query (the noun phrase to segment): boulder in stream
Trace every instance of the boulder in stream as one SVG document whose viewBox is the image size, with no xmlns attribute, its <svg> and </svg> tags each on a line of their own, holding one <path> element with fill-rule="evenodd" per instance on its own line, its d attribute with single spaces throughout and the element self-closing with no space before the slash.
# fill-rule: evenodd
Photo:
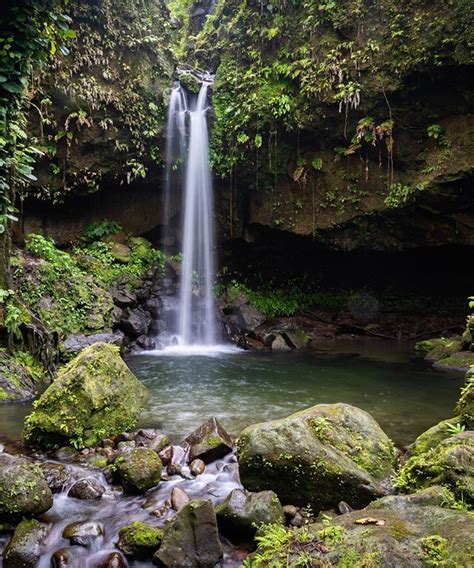
<svg viewBox="0 0 474 568">
<path fill-rule="evenodd" d="M 342 500 L 354 507 L 360 507 L 387 493 L 390 477 L 394 475 L 395 451 L 392 443 L 374 419 L 365 411 L 346 404 L 321 404 L 294 414 L 289 417 L 249 426 L 241 434 L 238 441 L 238 456 L 241 480 L 245 488 L 251 491 L 273 490 L 283 503 L 304 506 L 310 504 L 317 510 L 333 507 Z"/>
<path fill-rule="evenodd" d="M 215 513 L 210 500 L 200 499 L 193 499 L 184 508 L 180 510 L 165 528 L 162 544 L 154 557 L 154 562 L 159 565 L 168 568 L 212 568 L 222 559 L 223 551 L 219 538 Z"/>
<path fill-rule="evenodd" d="M 0 517 L 9 520 L 40 515 L 50 509 L 53 504 L 52 493 L 39 467 L 23 458 L 4 454 L 0 454 Z"/>
<path fill-rule="evenodd" d="M 66 526 L 63 532 L 63 538 L 70 540 L 71 544 L 74 544 L 82 546 L 87 546 L 96 539 L 104 535 L 104 528 L 101 523 L 90 521 L 91 522 L 83 521 L 85 522 L 79 521 L 70 524 Z"/>
<path fill-rule="evenodd" d="M 97 343 L 85 349 L 59 372 L 57 377 L 35 404 L 34 410 L 25 420 L 25 430 L 27 443 L 50 447 L 56 447 L 66 444 L 71 444 L 79 448 L 92 446 L 104 438 L 135 426 L 147 397 L 147 390 L 133 374 L 121 358 L 117 347 L 102 343 Z"/>
<path fill-rule="evenodd" d="M 119 534 L 119 539 L 117 546 L 125 555 L 140 559 L 151 558 L 160 545 L 163 537 L 163 530 L 147 523 L 137 521 L 121 528 Z"/>
<path fill-rule="evenodd" d="M 251 540 L 254 536 L 258 527 L 263 524 L 279 524 L 283 525 L 285 519 L 282 506 L 276 494 L 272 491 L 264 491 L 257 493 L 250 493 L 238 488 L 232 491 L 223 503 L 217 506 L 215 510 L 219 529 L 223 534 L 234 540 L 241 541 L 246 540 Z"/>
<path fill-rule="evenodd" d="M 116 459 L 114 463 L 120 477 L 121 482 L 125 490 L 130 493 L 138 494 L 143 493 L 156 485 L 160 482 L 162 469 L 162 463 L 157 454 L 152 449 L 141 447 L 125 452 Z"/>
<path fill-rule="evenodd" d="M 93 477 L 86 477 L 75 482 L 68 492 L 68 496 L 84 500 L 96 499 L 100 499 L 104 493 L 106 489 L 100 481 Z"/>
<path fill-rule="evenodd" d="M 231 438 L 217 420 L 216 418 L 211 418 L 205 423 L 193 432 L 185 439 L 185 443 L 189 446 L 188 462 L 190 463 L 198 458 L 206 464 L 221 458 L 232 451 L 233 443 Z"/>
<path fill-rule="evenodd" d="M 6 547 L 3 554 L 4 568 L 34 568 L 39 560 L 41 551 L 40 544 L 47 534 L 49 530 L 49 525 L 38 521 L 35 518 L 30 520 L 23 520 L 16 528 L 14 533 Z"/>
</svg>

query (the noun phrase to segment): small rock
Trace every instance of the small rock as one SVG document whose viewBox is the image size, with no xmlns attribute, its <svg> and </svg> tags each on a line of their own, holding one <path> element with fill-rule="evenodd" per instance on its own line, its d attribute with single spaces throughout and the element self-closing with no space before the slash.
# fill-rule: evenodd
<svg viewBox="0 0 474 568">
<path fill-rule="evenodd" d="M 292 519 L 291 518 L 290 525 L 295 527 L 299 527 L 303 526 L 304 522 L 304 518 L 302 514 L 298 511 Z"/>
<path fill-rule="evenodd" d="M 183 467 L 178 464 L 174 463 L 169 463 L 167 467 L 167 473 L 169 476 L 178 475 L 183 477 L 183 473 L 182 468 Z"/>
<path fill-rule="evenodd" d="M 275 334 L 275 338 L 273 340 L 271 344 L 271 347 L 272 351 L 276 351 L 281 352 L 291 351 L 291 348 L 286 341 L 284 337 L 280 334 Z"/>
<path fill-rule="evenodd" d="M 78 453 L 75 449 L 69 446 L 64 446 L 56 450 L 54 454 L 55 458 L 61 461 L 72 461 L 76 459 L 77 459 Z"/>
<path fill-rule="evenodd" d="M 71 488 L 68 493 L 68 496 L 73 497 L 79 499 L 100 499 L 106 490 L 102 483 L 93 477 L 86 477 L 76 482 Z"/>
<path fill-rule="evenodd" d="M 173 454 L 174 450 L 173 451 L 173 446 L 168 446 L 161 450 L 158 454 L 158 455 L 164 466 L 166 466 L 170 463 L 173 458 Z"/>
<path fill-rule="evenodd" d="M 350 512 L 354 511 L 354 509 L 344 501 L 340 501 L 337 507 L 338 511 L 341 515 L 344 514 L 350 513 Z"/>
<path fill-rule="evenodd" d="M 70 540 L 71 544 L 76 544 L 82 546 L 87 546 L 94 540 L 104 534 L 104 528 L 100 523 L 92 522 L 75 522 L 66 526 L 63 532 L 63 538 Z"/>
<path fill-rule="evenodd" d="M 131 441 L 122 441 L 117 444 L 117 449 L 122 452 L 122 451 L 126 451 L 132 449 L 136 447 L 136 442 L 133 440 L 129 440 Z"/>
<path fill-rule="evenodd" d="M 182 489 L 178 487 L 173 487 L 171 495 L 171 501 L 173 509 L 177 511 L 181 510 L 190 500 L 190 496 Z"/>
<path fill-rule="evenodd" d="M 161 461 L 156 453 L 148 448 L 136 448 L 118 457 L 115 461 L 115 465 L 120 476 L 121 482 L 126 492 L 139 494 L 144 492 L 158 484 L 161 478 L 162 466 Z"/>
<path fill-rule="evenodd" d="M 114 440 L 108 438 L 101 441 L 103 442 L 101 443 L 103 448 L 112 448 L 112 450 L 115 446 L 115 444 Z"/>
<path fill-rule="evenodd" d="M 298 508 L 293 505 L 287 505 L 283 506 L 283 511 L 287 520 L 294 518 L 298 511 Z"/>
<path fill-rule="evenodd" d="M 119 434 L 114 438 L 115 444 L 117 444 L 124 441 L 130 441 L 134 440 L 134 434 L 130 432 L 123 432 Z"/>
<path fill-rule="evenodd" d="M 51 560 L 51 564 L 52 568 L 66 568 L 72 564 L 73 555 L 71 549 L 67 548 L 63 548 L 56 551 L 52 556 Z"/>
<path fill-rule="evenodd" d="M 191 462 L 191 463 L 189 467 L 191 474 L 195 476 L 201 475 L 205 470 L 205 463 L 200 459 L 196 459 Z"/>
<path fill-rule="evenodd" d="M 104 560 L 97 564 L 96 568 L 127 568 L 128 564 L 121 554 L 117 552 L 112 552 Z"/>
<path fill-rule="evenodd" d="M 169 443 L 169 439 L 167 435 L 161 434 L 160 434 L 156 436 L 148 443 L 147 447 L 148 447 L 159 454 Z"/>
<path fill-rule="evenodd" d="M 205 423 L 187 437 L 185 441 L 189 446 L 188 462 L 192 462 L 194 459 L 199 458 L 206 464 L 221 458 L 232 451 L 233 443 L 231 438 L 215 418 L 211 418 Z"/>
<path fill-rule="evenodd" d="M 53 493 L 57 493 L 61 492 L 64 486 L 69 480 L 71 476 L 70 472 L 68 468 L 62 464 L 50 462 L 43 462 L 38 464 L 43 473 L 46 482 Z"/>
</svg>

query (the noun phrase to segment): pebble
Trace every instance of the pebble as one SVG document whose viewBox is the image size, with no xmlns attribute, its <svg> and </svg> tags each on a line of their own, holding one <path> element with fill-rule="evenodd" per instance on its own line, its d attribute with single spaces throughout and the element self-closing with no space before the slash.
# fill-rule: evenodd
<svg viewBox="0 0 474 568">
<path fill-rule="evenodd" d="M 205 471 L 205 464 L 202 460 L 198 459 L 194 459 L 190 464 L 189 467 L 190 471 L 193 476 L 197 476 L 201 474 Z"/>
</svg>

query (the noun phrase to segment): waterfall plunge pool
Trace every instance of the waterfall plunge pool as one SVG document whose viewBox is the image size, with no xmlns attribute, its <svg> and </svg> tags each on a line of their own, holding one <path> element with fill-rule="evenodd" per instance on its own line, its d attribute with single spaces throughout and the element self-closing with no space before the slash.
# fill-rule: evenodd
<svg viewBox="0 0 474 568">
<path fill-rule="evenodd" d="M 422 361 L 413 359 L 413 348 L 392 343 L 368 341 L 348 341 L 329 344 L 322 350 L 281 353 L 242 352 L 232 348 L 201 352 L 180 348 L 163 352 L 145 353 L 128 358 L 127 363 L 150 391 L 150 399 L 142 418 L 143 425 L 161 428 L 176 440 L 180 440 L 211 416 L 215 416 L 231 434 L 237 435 L 246 426 L 253 423 L 282 417 L 319 403 L 345 402 L 359 407 L 372 414 L 397 445 L 409 444 L 421 432 L 443 419 L 453 415 L 453 408 L 459 396 L 459 390 L 464 381 L 459 374 L 435 371 Z"/>
<path fill-rule="evenodd" d="M 127 364 L 149 389 L 150 398 L 141 420 L 142 426 L 159 428 L 170 435 L 172 440 L 178 442 L 211 416 L 215 416 L 230 433 L 236 435 L 246 426 L 253 423 L 282 417 L 319 403 L 345 402 L 359 407 L 371 413 L 397 445 L 404 445 L 413 441 L 418 434 L 443 419 L 453 416 L 453 408 L 459 396 L 459 390 L 464 381 L 461 374 L 435 371 L 422 361 L 413 359 L 413 350 L 402 343 L 367 341 L 336 341 L 319 350 L 284 353 L 244 352 L 231 347 L 203 349 L 196 347 L 178 347 L 159 352 L 148 352 L 128 357 Z M 17 438 L 21 433 L 24 418 L 31 409 L 31 404 L 1 404 L 0 409 L 0 433 L 8 438 Z"/>
</svg>

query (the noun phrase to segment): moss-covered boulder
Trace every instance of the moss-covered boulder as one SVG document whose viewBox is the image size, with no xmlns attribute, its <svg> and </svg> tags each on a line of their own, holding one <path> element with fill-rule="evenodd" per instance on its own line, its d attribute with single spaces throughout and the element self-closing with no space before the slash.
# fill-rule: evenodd
<svg viewBox="0 0 474 568">
<path fill-rule="evenodd" d="M 57 447 L 70 444 L 78 448 L 90 447 L 105 438 L 123 431 L 131 429 L 136 425 L 139 415 L 147 398 L 147 390 L 133 374 L 121 358 L 117 347 L 102 343 L 97 343 L 85 349 L 74 359 L 60 371 L 57 377 L 35 404 L 33 412 L 25 420 L 25 436 L 28 443 L 49 447 Z"/>
<path fill-rule="evenodd" d="M 52 493 L 39 467 L 22 458 L 1 454 L 0 459 L 0 517 L 10 521 L 14 519 L 39 515 L 47 511 L 53 504 Z"/>
<path fill-rule="evenodd" d="M 285 418 L 254 425 L 244 429 L 238 441 L 238 452 L 241 480 L 245 488 L 251 491 L 273 490 L 284 504 L 306 505 L 310 504 L 317 509 L 332 506 L 343 500 L 354 506 L 362 506 L 387 492 L 387 481 L 394 473 L 395 453 L 393 444 L 377 423 L 368 413 L 349 405 L 340 403 L 318 405 Z"/>
<path fill-rule="evenodd" d="M 435 362 L 441 359 L 448 357 L 454 353 L 462 350 L 462 341 L 460 337 L 455 337 L 451 338 L 435 338 L 422 341 L 416 344 L 415 350 L 426 355 L 424 359 L 430 362 Z"/>
<path fill-rule="evenodd" d="M 188 447 L 188 462 L 190 463 L 196 459 L 200 459 L 206 464 L 221 458 L 232 451 L 233 447 L 233 441 L 229 435 L 215 418 L 211 418 L 193 432 L 185 439 L 185 443 Z"/>
<path fill-rule="evenodd" d="M 163 530 L 147 523 L 137 521 L 121 528 L 119 534 L 119 540 L 117 544 L 118 548 L 128 556 L 142 559 L 150 557 L 151 558 L 160 545 L 163 537 Z"/>
<path fill-rule="evenodd" d="M 17 526 L 13 535 L 6 547 L 3 554 L 4 568 L 32 568 L 36 566 L 41 554 L 40 544 L 47 534 L 49 529 L 48 525 L 40 522 L 35 519 L 24 520 Z"/>
<path fill-rule="evenodd" d="M 125 452 L 115 460 L 114 464 L 119 475 L 122 484 L 125 490 L 130 493 L 140 494 L 155 486 L 160 482 L 162 469 L 162 463 L 156 452 L 148 448 L 137 448 Z"/>
<path fill-rule="evenodd" d="M 460 419 L 467 429 L 474 430 L 474 366 L 471 366 L 466 374 L 466 382 L 461 392 L 461 395 L 456 407 L 456 412 L 459 413 Z"/>
<path fill-rule="evenodd" d="M 200 499 L 194 499 L 182 508 L 165 528 L 162 544 L 154 557 L 154 563 L 167 568 L 213 568 L 222 558 L 223 552 L 218 533 L 216 516 L 210 500 Z"/>
<path fill-rule="evenodd" d="M 264 491 L 257 493 L 250 493 L 240 489 L 234 489 L 228 496 L 223 503 L 217 506 L 215 510 L 219 529 L 223 534 L 234 540 L 241 541 L 246 540 L 251 540 L 254 536 L 258 527 L 263 524 L 284 524 L 284 515 L 282 506 L 276 494 L 272 491 Z"/>
<path fill-rule="evenodd" d="M 449 437 L 434 445 L 425 451 L 413 455 L 404 463 L 398 475 L 397 484 L 403 492 L 411 492 L 429 487 L 433 485 L 443 485 L 449 488 L 455 494 L 457 498 L 471 504 L 474 504 L 474 431 L 465 431 Z"/>
<path fill-rule="evenodd" d="M 472 535 L 474 528 L 474 516 L 468 512 L 446 508 L 449 496 L 443 488 L 436 487 L 411 496 L 388 496 L 375 501 L 364 509 L 312 524 L 301 529 L 293 529 L 270 525 L 263 528 L 257 552 L 249 558 L 251 568 L 266 568 L 270 566 L 327 566 L 343 568 L 425 568 L 436 566 L 448 568 L 471 566 L 474 550 Z"/>
<path fill-rule="evenodd" d="M 430 450 L 446 439 L 452 436 L 458 424 L 461 424 L 461 418 L 457 415 L 456 417 L 444 420 L 420 434 L 412 444 L 408 448 L 411 455 L 421 454 Z"/>
<path fill-rule="evenodd" d="M 463 372 L 468 370 L 474 363 L 474 352 L 468 351 L 459 351 L 449 356 L 439 360 L 435 362 L 433 366 L 438 370 L 453 371 Z"/>
</svg>

